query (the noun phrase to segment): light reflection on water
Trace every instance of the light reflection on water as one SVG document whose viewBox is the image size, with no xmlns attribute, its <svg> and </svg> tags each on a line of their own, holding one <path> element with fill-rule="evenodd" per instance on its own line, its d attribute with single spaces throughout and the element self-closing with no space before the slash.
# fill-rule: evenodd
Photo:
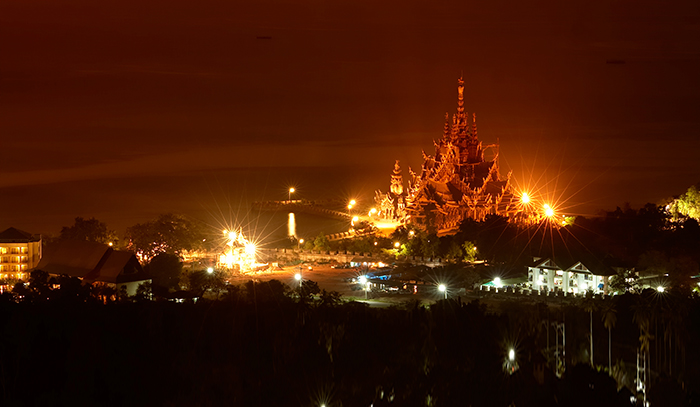
<svg viewBox="0 0 700 407">
<path fill-rule="evenodd" d="M 297 238 L 296 231 L 296 227 L 295 214 L 291 211 L 288 215 L 288 236 L 292 237 Z"/>
</svg>

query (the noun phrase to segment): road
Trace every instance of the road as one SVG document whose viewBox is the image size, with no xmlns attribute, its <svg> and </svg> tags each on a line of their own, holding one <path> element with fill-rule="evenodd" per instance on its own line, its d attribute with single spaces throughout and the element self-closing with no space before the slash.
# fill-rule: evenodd
<svg viewBox="0 0 700 407">
<path fill-rule="evenodd" d="M 352 269 L 338 269 L 332 268 L 328 265 L 313 265 L 310 270 L 307 265 L 303 265 L 301 269 L 302 279 L 315 281 L 321 289 L 339 292 L 346 299 L 366 303 L 373 307 L 385 307 L 414 300 L 419 300 L 425 302 L 430 302 L 435 300 L 424 296 L 404 294 L 372 293 L 370 299 L 366 301 L 364 291 L 358 289 L 358 285 L 349 282 L 346 280 L 362 275 L 359 271 Z M 253 274 L 242 275 L 232 280 L 232 284 L 241 284 L 251 279 L 265 281 L 276 279 L 294 288 L 299 283 L 295 278 L 295 274 L 300 272 L 299 266 L 295 266 L 273 271 L 266 271 Z"/>
</svg>

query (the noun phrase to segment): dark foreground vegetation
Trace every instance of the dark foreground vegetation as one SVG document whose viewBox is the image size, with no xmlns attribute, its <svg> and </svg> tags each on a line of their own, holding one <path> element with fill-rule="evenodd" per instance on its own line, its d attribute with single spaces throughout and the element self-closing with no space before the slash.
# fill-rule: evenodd
<svg viewBox="0 0 700 407">
<path fill-rule="evenodd" d="M 639 348 L 648 353 L 648 399 L 654 405 L 693 405 L 700 387 L 700 353 L 694 345 L 700 341 L 700 307 L 697 300 L 670 292 L 661 297 L 650 291 L 593 301 L 593 305 L 536 301 L 493 300 L 489 304 L 452 298 L 424 308 L 414 301 L 394 308 L 372 309 L 361 303 L 343 303 L 335 293 L 295 291 L 275 280 L 229 287 L 218 299 L 193 302 L 152 301 L 142 297 L 111 300 L 75 285 L 64 284 L 61 289 L 25 292 L 22 299 L 7 293 L 0 296 L 0 404 L 10 406 L 221 406 L 470 406 L 608 406 L 628 405 L 635 392 L 636 353 Z M 562 337 L 556 334 L 558 324 L 565 326 L 566 355 L 556 358 L 556 343 L 562 351 Z M 594 331 L 595 368 L 590 368 L 589 323 Z M 617 322 L 609 323 L 610 311 Z M 564 370 L 559 379 L 555 370 Z"/>
</svg>

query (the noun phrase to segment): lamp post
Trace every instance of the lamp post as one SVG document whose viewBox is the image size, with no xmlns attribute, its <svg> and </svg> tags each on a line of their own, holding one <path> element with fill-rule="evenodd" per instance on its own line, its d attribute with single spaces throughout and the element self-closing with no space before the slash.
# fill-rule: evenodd
<svg viewBox="0 0 700 407">
<path fill-rule="evenodd" d="M 300 294 L 301 296 L 302 278 L 301 272 L 299 272 L 300 273 L 296 273 L 294 277 L 299 283 L 299 288 Z M 300 270 L 301 271 L 301 267 L 300 266 Z"/>
<path fill-rule="evenodd" d="M 288 193 L 288 202 L 291 202 L 291 194 L 295 192 L 295 188 L 294 187 L 290 187 L 292 188 L 289 188 Z"/>
<path fill-rule="evenodd" d="M 444 299 L 447 299 L 447 288 L 445 284 L 440 284 L 438 287 L 438 289 L 439 291 L 444 293 Z"/>
<path fill-rule="evenodd" d="M 358 278 L 358 280 L 360 284 L 363 288 L 365 292 L 365 298 L 367 301 L 368 297 L 368 291 L 370 284 L 367 279 L 367 277 L 363 275 Z"/>
</svg>

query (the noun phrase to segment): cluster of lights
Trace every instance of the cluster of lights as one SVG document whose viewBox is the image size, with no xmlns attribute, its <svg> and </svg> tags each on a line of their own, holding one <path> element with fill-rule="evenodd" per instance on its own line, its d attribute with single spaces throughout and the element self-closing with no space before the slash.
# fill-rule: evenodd
<svg viewBox="0 0 700 407">
<path fill-rule="evenodd" d="M 256 263 L 255 258 L 256 248 L 254 244 L 248 241 L 240 231 L 237 233 L 234 231 L 224 230 L 223 233 L 227 240 L 226 247 L 223 254 L 220 255 L 219 262 L 219 266 L 230 270 L 237 267 L 240 270 L 248 270 L 253 269 Z"/>
<path fill-rule="evenodd" d="M 548 203 L 544 203 L 542 206 L 542 210 L 541 215 L 537 218 L 543 218 L 553 220 L 556 218 L 556 213 L 554 208 Z M 533 208 L 534 203 L 532 198 L 528 192 L 522 192 L 520 196 L 520 203 L 523 208 Z M 566 226 L 566 218 L 563 218 L 561 222 L 562 226 Z"/>
</svg>

